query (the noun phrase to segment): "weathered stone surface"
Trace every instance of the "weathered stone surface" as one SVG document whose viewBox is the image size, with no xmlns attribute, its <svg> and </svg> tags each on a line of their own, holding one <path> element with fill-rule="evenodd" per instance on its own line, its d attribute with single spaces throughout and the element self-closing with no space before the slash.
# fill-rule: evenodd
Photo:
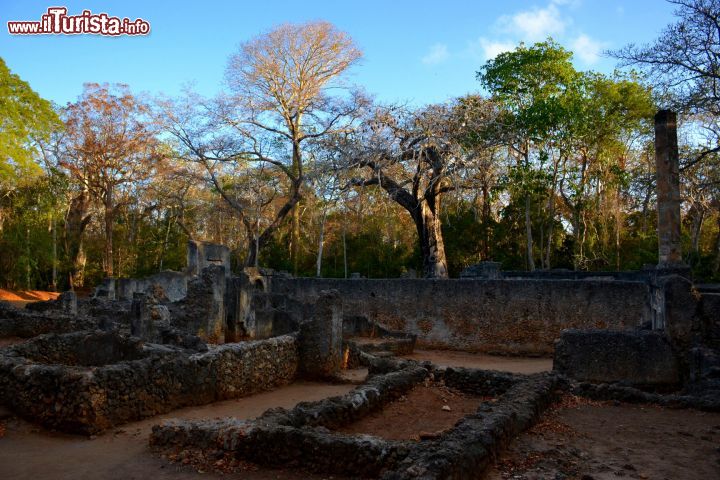
<svg viewBox="0 0 720 480">
<path fill-rule="evenodd" d="M 315 303 L 313 314 L 310 320 L 303 323 L 300 327 L 299 341 L 300 361 L 303 375 L 309 378 L 332 378 L 337 375 L 342 367 L 343 354 L 342 341 L 343 317 L 343 303 L 337 291 L 323 291 Z"/>
<path fill-rule="evenodd" d="M 172 317 L 172 322 L 174 327 L 187 333 L 197 335 L 209 343 L 220 343 L 224 342 L 225 307 L 224 303 L 226 284 L 226 272 L 223 266 L 211 265 L 202 270 L 201 274 L 188 282 L 187 295 L 184 299 L 167 305 Z"/>
<path fill-rule="evenodd" d="M 678 348 L 685 350 L 690 346 L 694 339 L 702 339 L 702 323 L 700 319 L 699 304 L 700 294 L 695 292 L 691 281 L 679 275 L 669 275 L 658 280 L 664 299 L 664 328 L 673 344 Z"/>
<path fill-rule="evenodd" d="M 687 390 L 695 395 L 703 397 L 714 397 L 720 405 L 720 351 L 705 347 L 698 346 L 692 349 L 689 354 L 689 376 Z"/>
<path fill-rule="evenodd" d="M 131 335 L 147 340 L 151 339 L 155 334 L 153 327 L 153 322 L 151 316 L 151 310 L 148 301 L 147 294 L 137 292 L 133 294 L 133 300 L 131 306 Z"/>
<path fill-rule="evenodd" d="M 0 350 L 0 402 L 8 406 L 18 414 L 49 427 L 75 433 L 95 433 L 111 426 L 173 410 L 185 406 L 203 404 L 247 395 L 289 383 L 296 377 L 298 362 L 296 337 L 286 336 L 262 341 L 223 345 L 211 348 L 205 353 L 195 353 L 160 345 L 146 344 L 111 333 L 79 333 L 41 336 L 22 344 Z"/>
<path fill-rule="evenodd" d="M 662 394 L 654 392 L 649 392 L 618 384 L 596 384 L 584 382 L 570 384 L 564 388 L 572 394 L 598 400 L 613 400 L 622 402 L 654 404 L 672 408 L 691 408 L 706 411 L 720 411 L 720 396 L 716 394 L 708 395 L 674 394 Z"/>
<path fill-rule="evenodd" d="M 553 399 L 558 380 L 554 375 L 542 374 L 528 377 L 518 376 L 497 401 L 483 403 L 476 414 L 465 417 L 451 429 L 432 440 L 416 442 L 399 442 L 363 435 L 353 436 L 335 433 L 328 430 L 355 420 L 399 395 L 427 377 L 429 370 L 410 365 L 403 370 L 373 377 L 364 385 L 343 396 L 316 402 L 302 403 L 290 411 L 279 409 L 270 410 L 254 421 L 240 421 L 232 419 L 199 422 L 171 421 L 153 427 L 150 444 L 159 448 L 195 448 L 220 449 L 233 453 L 239 458 L 265 465 L 305 468 L 316 471 L 364 477 L 394 479 L 422 478 L 427 479 L 478 478 L 498 453 L 513 437 L 532 424 Z M 469 371 L 465 378 L 475 375 Z M 490 372 L 485 379 L 493 377 Z"/>
<path fill-rule="evenodd" d="M 443 374 L 442 378 L 447 386 L 465 392 L 480 396 L 498 396 L 503 394 L 514 385 L 523 379 L 520 376 L 504 372 L 497 372 L 488 370 L 484 370 L 461 368 L 447 368 Z"/>
<path fill-rule="evenodd" d="M 465 279 L 436 280 L 418 279 L 364 279 L 350 280 L 297 278 L 293 279 L 273 278 L 272 293 L 285 295 L 302 302 L 310 302 L 323 290 L 336 289 L 342 298 L 345 312 L 351 315 L 365 316 L 370 322 L 417 335 L 418 346 L 508 354 L 550 355 L 553 351 L 553 342 L 564 328 L 604 328 L 619 330 L 636 327 L 651 319 L 649 285 L 645 282 L 546 280 L 487 280 Z"/>
<path fill-rule="evenodd" d="M 668 110 L 661 110 L 655 116 L 655 146 L 658 225 L 659 267 L 664 268 L 670 268 L 684 265 L 681 252 L 681 224 L 680 205 L 681 201 L 679 183 L 679 163 L 676 113 Z"/>
<path fill-rule="evenodd" d="M 206 268 L 210 266 L 219 266 L 224 267 L 226 272 L 230 273 L 230 251 L 228 247 L 223 245 L 208 242 L 204 242 L 189 240 L 187 250 L 187 265 L 186 272 L 190 275 L 198 275 Z"/>
<path fill-rule="evenodd" d="M 514 385 L 495 402 L 484 402 L 476 414 L 467 416 L 458 422 L 453 429 L 442 435 L 439 439 L 422 442 L 401 461 L 381 477 L 386 480 L 415 479 L 452 479 L 481 478 L 483 472 L 493 461 L 504 447 L 518 434 L 533 425 L 542 412 L 553 402 L 558 381 L 557 377 L 547 374 L 536 374 Z"/>
<path fill-rule="evenodd" d="M 577 380 L 598 383 L 620 382 L 633 387 L 669 390 L 678 388 L 681 381 L 680 365 L 668 339 L 662 332 L 642 331 L 615 332 L 599 330 L 587 331 L 565 330 L 556 344 L 553 370 Z"/>
<path fill-rule="evenodd" d="M 28 338 L 47 333 L 65 333 L 79 330 L 94 329 L 98 327 L 98 319 L 81 316 L 72 315 L 60 310 L 54 310 L 59 305 L 56 303 L 40 312 L 27 309 L 18 309 L 8 303 L 0 301 L 0 337 L 15 337 Z"/>
<path fill-rule="evenodd" d="M 359 419 L 406 393 L 425 379 L 429 374 L 428 370 L 419 366 L 410 364 L 404 369 L 374 376 L 364 383 L 345 395 L 314 402 L 302 402 L 290 410 L 279 408 L 269 410 L 259 417 L 258 421 L 293 427 L 323 427 L 332 429 L 341 427 Z"/>
<path fill-rule="evenodd" d="M 706 343 L 716 349 L 720 349 L 720 293 L 703 293 L 700 302 L 700 314 L 704 336 Z"/>
<path fill-rule="evenodd" d="M 62 311 L 70 315 L 77 315 L 78 311 L 77 299 L 77 295 L 72 291 L 67 291 L 60 294 L 58 300 Z"/>
</svg>

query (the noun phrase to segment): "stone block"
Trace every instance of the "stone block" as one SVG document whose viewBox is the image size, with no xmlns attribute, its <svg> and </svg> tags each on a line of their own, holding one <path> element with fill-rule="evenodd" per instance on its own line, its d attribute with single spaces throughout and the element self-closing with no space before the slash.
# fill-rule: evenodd
<svg viewBox="0 0 720 480">
<path fill-rule="evenodd" d="M 679 362 L 666 335 L 660 332 L 638 330 L 634 331 L 578 330 L 564 330 L 555 345 L 554 370 L 576 380 L 594 383 L 607 383 L 620 382 L 633 387 L 663 390 L 671 390 L 679 386 L 681 379 Z"/>
<path fill-rule="evenodd" d="M 343 351 L 342 346 L 343 314 L 342 299 L 337 291 L 322 291 L 315 305 L 313 314 L 309 320 L 300 325 L 300 332 L 299 345 L 301 370 L 306 377 L 313 378 L 331 378 L 340 372 L 342 365 L 342 357 Z"/>
</svg>

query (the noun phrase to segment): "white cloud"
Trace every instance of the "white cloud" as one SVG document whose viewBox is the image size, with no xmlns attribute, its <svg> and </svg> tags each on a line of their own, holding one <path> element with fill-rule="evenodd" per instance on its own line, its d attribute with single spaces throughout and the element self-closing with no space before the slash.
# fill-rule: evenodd
<svg viewBox="0 0 720 480">
<path fill-rule="evenodd" d="M 569 21 L 563 18 L 558 8 L 554 3 L 550 3 L 547 7 L 521 11 L 512 15 L 505 15 L 499 18 L 498 23 L 501 31 L 517 36 L 529 42 L 533 42 L 544 40 L 547 36 L 560 35 L 565 31 L 566 26 Z"/>
<path fill-rule="evenodd" d="M 435 65 L 443 62 L 448 59 L 449 55 L 447 45 L 439 43 L 430 47 L 429 51 L 421 60 L 423 64 L 428 65 Z"/>
<path fill-rule="evenodd" d="M 581 2 L 581 0 L 551 0 L 550 3 L 555 5 L 564 6 L 568 6 L 572 8 L 574 8 L 580 6 Z"/>
<path fill-rule="evenodd" d="M 493 59 L 499 54 L 505 52 L 514 50 L 516 46 L 516 42 L 495 40 L 491 40 L 484 37 L 481 37 L 474 42 L 470 42 L 468 46 L 468 52 L 472 57 L 483 61 Z"/>
<path fill-rule="evenodd" d="M 587 64 L 593 64 L 598 61 L 603 49 L 605 48 L 606 44 L 592 39 L 588 36 L 584 34 L 580 34 L 572 43 L 571 46 L 574 53 Z"/>
</svg>

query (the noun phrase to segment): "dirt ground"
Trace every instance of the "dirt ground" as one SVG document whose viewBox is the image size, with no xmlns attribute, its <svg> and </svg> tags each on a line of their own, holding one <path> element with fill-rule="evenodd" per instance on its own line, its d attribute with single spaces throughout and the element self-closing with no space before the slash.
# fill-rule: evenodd
<svg viewBox="0 0 720 480">
<path fill-rule="evenodd" d="M 76 436 L 50 432 L 13 417 L 7 418 L 8 414 L 0 412 L 0 479 L 26 479 L 30 480 L 49 479 L 121 479 L 126 480 L 151 478 L 155 480 L 209 478 L 226 478 L 216 473 L 201 473 L 180 463 L 171 463 L 155 456 L 149 451 L 148 440 L 152 426 L 167 418 L 204 419 L 232 416 L 247 419 L 256 417 L 269 408 L 276 407 L 290 408 L 301 401 L 312 401 L 346 393 L 352 389 L 353 385 L 325 384 L 306 382 L 297 382 L 283 388 L 249 397 L 179 410 L 163 415 L 124 425 L 95 437 Z M 285 470 L 256 469 L 250 468 L 242 472 L 241 478 L 252 480 L 286 479 L 291 480 L 332 478 Z"/>
<path fill-rule="evenodd" d="M 1 348 L 21 343 L 28 340 L 24 338 L 11 336 L 12 337 L 0 337 L 0 348 Z"/>
<path fill-rule="evenodd" d="M 33 290 L 27 291 L 19 291 L 3 289 L 0 289 L 0 301 L 6 301 L 19 308 L 23 308 L 28 303 L 38 301 L 44 301 L 58 298 L 59 293 Z"/>
<path fill-rule="evenodd" d="M 450 428 L 464 416 L 475 412 L 483 398 L 465 394 L 438 384 L 431 383 L 424 385 L 419 385 L 403 396 L 387 405 L 381 410 L 369 415 L 350 425 L 337 431 L 350 434 L 368 434 L 392 440 L 418 440 L 422 438 L 435 436 Z"/>
<path fill-rule="evenodd" d="M 416 349 L 413 354 L 402 357 L 409 359 L 420 361 L 430 361 L 436 365 L 450 367 L 462 367 L 504 371 L 523 374 L 529 374 L 552 370 L 552 359 L 546 358 L 535 358 L 500 356 L 443 350 L 420 350 Z"/>
<path fill-rule="evenodd" d="M 516 439 L 487 476 L 491 480 L 511 479 L 522 480 L 548 480 L 552 479 L 605 480 L 621 478 L 663 480 L 701 480 L 720 479 L 720 413 L 709 413 L 690 410 L 676 410 L 644 405 L 636 405 L 582 400 L 572 397 L 565 397 L 559 406 L 549 411 L 536 426 Z"/>
</svg>

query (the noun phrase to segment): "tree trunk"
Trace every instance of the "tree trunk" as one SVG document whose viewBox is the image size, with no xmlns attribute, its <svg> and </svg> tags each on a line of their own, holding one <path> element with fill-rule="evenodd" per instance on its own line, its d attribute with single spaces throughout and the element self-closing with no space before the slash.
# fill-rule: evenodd
<svg viewBox="0 0 720 480">
<path fill-rule="evenodd" d="M 299 261 L 300 223 L 300 202 L 298 198 L 297 202 L 294 206 L 292 214 L 291 247 L 291 257 L 293 264 L 293 274 L 297 277 L 299 269 Z M 299 141 L 293 139 L 292 158 L 292 172 L 296 179 L 300 179 L 302 175 L 301 153 Z M 296 138 L 299 138 L 300 122 L 298 118 L 298 124 L 295 130 Z"/>
<path fill-rule="evenodd" d="M 490 260 L 490 222 L 491 210 L 489 194 L 489 189 L 486 181 L 482 183 L 482 194 L 483 202 L 482 211 L 483 233 L 483 245 L 482 249 L 483 251 L 482 260 L 486 261 Z"/>
<path fill-rule="evenodd" d="M 254 267 L 258 265 L 259 239 L 257 235 L 253 236 L 249 236 L 248 254 L 247 255 L 244 264 L 245 267 Z"/>
<path fill-rule="evenodd" d="M 715 251 L 715 258 L 713 268 L 713 273 L 716 274 L 720 273 L 720 208 L 718 208 L 717 221 L 718 232 L 715 243 L 714 247 Z M 720 204 L 716 201 L 716 205 L 720 207 Z"/>
<path fill-rule="evenodd" d="M 696 207 L 694 204 L 691 210 L 690 215 L 692 222 L 691 238 L 692 242 L 692 249 L 695 254 L 699 254 L 699 247 L 702 228 L 705 218 L 705 209 L 701 207 Z"/>
<path fill-rule="evenodd" d="M 348 268 L 347 251 L 347 247 L 346 236 L 347 226 L 345 220 L 343 220 L 342 240 L 343 248 L 343 260 L 344 274 L 344 278 L 348 279 Z"/>
<path fill-rule="evenodd" d="M 530 210 L 531 206 L 530 197 L 528 194 L 525 199 L 525 216 L 526 238 L 526 250 L 527 264 L 529 271 L 535 271 L 535 265 L 533 251 L 533 238 L 532 233 L 531 214 Z"/>
<path fill-rule="evenodd" d="M 244 221 L 247 234 L 248 243 L 247 254 L 244 264 L 245 267 L 258 266 L 258 258 L 260 250 L 264 247 L 291 211 L 296 210 L 300 199 L 299 187 L 300 181 L 296 180 L 293 186 L 293 190 L 290 197 L 277 213 L 274 220 L 260 233 L 258 228 L 254 232 L 251 225 Z M 230 203 L 231 207 L 234 204 Z"/>
<path fill-rule="evenodd" d="M 71 199 L 67 214 L 65 219 L 64 238 L 64 244 L 67 261 L 66 269 L 70 290 L 83 285 L 82 273 L 84 269 L 85 257 L 83 253 L 83 235 L 86 228 L 91 219 L 91 215 L 88 213 L 90 205 L 90 199 L 89 194 L 85 189 L 76 196 Z"/>
<path fill-rule="evenodd" d="M 441 222 L 437 214 L 439 211 L 439 197 L 435 197 L 433 204 L 429 201 L 421 202 L 419 207 L 420 211 L 414 218 L 420 241 L 423 260 L 423 273 L 425 278 L 448 278 L 447 264 L 441 227 Z"/>
<path fill-rule="evenodd" d="M 324 246 L 324 231 L 327 214 L 327 210 L 323 210 L 323 213 L 320 225 L 319 239 L 318 244 L 318 251 L 316 261 L 316 277 L 321 278 L 322 259 Z"/>
<path fill-rule="evenodd" d="M 113 229 L 114 217 L 113 194 L 112 189 L 108 189 L 105 196 L 104 207 L 105 247 L 105 276 L 110 277 L 114 276 L 113 255 Z"/>
<path fill-rule="evenodd" d="M 56 292 L 57 290 L 57 222 L 54 213 L 51 215 L 51 219 L 52 237 L 53 245 L 52 276 L 52 280 L 51 291 Z"/>
</svg>

